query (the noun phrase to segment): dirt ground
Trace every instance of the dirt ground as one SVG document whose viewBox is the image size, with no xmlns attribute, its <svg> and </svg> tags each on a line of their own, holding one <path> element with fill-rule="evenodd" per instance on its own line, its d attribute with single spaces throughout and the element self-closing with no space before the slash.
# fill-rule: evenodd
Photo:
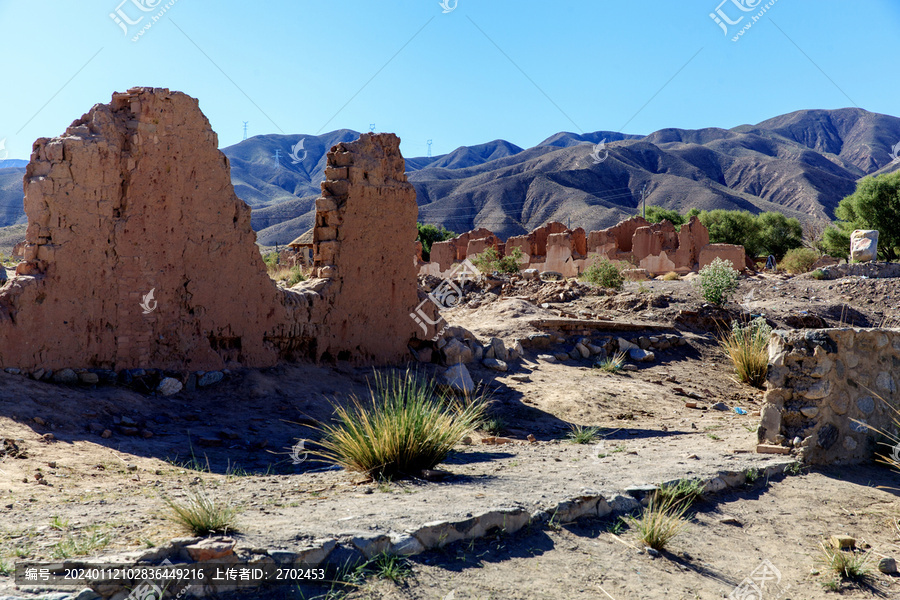
<svg viewBox="0 0 900 600">
<path fill-rule="evenodd" d="M 0 438 L 13 441 L 0 461 L 0 567 L 20 558 L 51 559 L 75 552 L 88 555 L 153 546 L 184 534 L 164 517 L 164 497 L 178 498 L 198 485 L 241 508 L 239 545 L 291 549 L 309 538 L 377 528 L 395 530 L 510 503 L 534 509 L 577 495 L 583 488 L 617 492 L 625 487 L 762 467 L 783 457 L 753 454 L 762 391 L 737 383 L 714 338 L 725 317 L 741 318 L 736 306 L 728 313 L 704 306 L 690 280 L 628 283 L 619 294 L 588 290 L 567 301 L 531 303 L 512 288 L 503 300 L 476 294 L 476 302 L 449 311 L 448 319 L 484 338 L 497 335 L 508 342 L 535 332 L 534 319 L 569 315 L 673 325 L 688 343 L 658 353 L 657 360 L 634 371 L 609 375 L 580 362 L 547 363 L 531 351 L 507 374 L 472 366 L 472 375 L 490 391 L 491 412 L 514 443 L 500 446 L 462 444 L 443 466 L 453 475 L 440 483 L 408 482 L 382 486 L 308 458 L 296 465 L 290 453 L 298 440 L 315 440 L 315 425 L 330 418 L 333 403 L 364 392 L 372 370 L 350 366 L 282 365 L 272 369 L 235 371 L 214 387 L 164 398 L 117 386 L 60 386 L 0 372 Z M 897 476 L 880 467 L 810 472 L 708 499 L 668 554 L 654 558 L 636 551 L 633 533 L 626 528 L 618 538 L 607 532 L 610 523 L 586 522 L 452 547 L 412 558 L 414 575 L 402 585 L 375 581 L 352 593 L 351 598 L 724 598 L 766 558 L 779 568 L 790 589 L 781 599 L 838 597 L 821 586 L 825 576 L 810 575 L 821 536 L 847 532 L 879 554 L 897 556 L 898 536 L 890 521 L 899 515 L 895 494 L 873 486 L 896 485 Z M 736 298 L 747 314 L 763 314 L 778 327 L 892 324 L 900 317 L 900 282 L 854 278 L 831 281 L 765 275 L 743 278 Z M 900 585 L 882 574 L 871 586 L 846 586 L 845 598 L 900 597 Z M 577 446 L 565 440 L 573 424 L 600 427 L 603 438 L 593 445 Z M 10 577 L 0 575 L 0 596 L 15 593 Z M 743 525 L 722 524 L 720 512 L 736 517 Z M 438 373 L 437 365 L 418 365 L 420 373 Z"/>
</svg>

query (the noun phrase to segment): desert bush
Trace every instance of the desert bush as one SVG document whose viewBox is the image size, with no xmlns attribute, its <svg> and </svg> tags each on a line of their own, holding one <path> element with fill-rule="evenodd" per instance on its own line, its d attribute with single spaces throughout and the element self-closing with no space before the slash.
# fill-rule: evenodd
<svg viewBox="0 0 900 600">
<path fill-rule="evenodd" d="M 290 269 L 290 274 L 286 281 L 286 287 L 292 287 L 298 283 L 306 280 L 307 279 L 300 266 L 295 266 Z"/>
<path fill-rule="evenodd" d="M 612 356 L 603 359 L 596 363 L 594 366 L 604 372 L 611 373 L 616 373 L 622 369 L 626 360 L 626 355 L 622 352 L 618 352 Z"/>
<path fill-rule="evenodd" d="M 510 274 L 519 272 L 520 268 L 519 264 L 524 255 L 519 247 L 515 247 L 510 254 L 500 257 L 495 247 L 488 247 L 481 253 L 476 255 L 471 261 L 482 273 L 492 273 L 494 272 Z"/>
<path fill-rule="evenodd" d="M 590 444 L 599 436 L 600 428 L 593 426 L 572 425 L 570 431 L 567 435 L 567 439 L 574 444 Z"/>
<path fill-rule="evenodd" d="M 873 574 L 873 560 L 871 552 L 847 551 L 835 548 L 820 541 L 821 553 L 819 560 L 829 572 L 841 580 L 863 581 Z"/>
<path fill-rule="evenodd" d="M 278 265 L 279 259 L 279 253 L 272 251 L 263 255 L 263 259 L 268 271 L 271 270 Z"/>
<path fill-rule="evenodd" d="M 808 272 L 812 266 L 821 256 L 818 252 L 810 248 L 804 247 L 800 247 L 791 249 L 786 253 L 779 266 L 781 269 L 793 274 L 799 274 Z"/>
<path fill-rule="evenodd" d="M 720 344 L 733 364 L 737 374 L 741 381 L 755 387 L 762 387 L 766 380 L 768 360 L 768 349 L 769 339 L 772 329 L 761 316 L 742 326 L 738 321 L 733 321 L 731 331 L 720 338 Z"/>
<path fill-rule="evenodd" d="M 810 275 L 813 278 L 817 280 L 822 280 L 826 278 L 826 272 L 821 269 L 817 269 L 813 271 L 812 271 Z"/>
<path fill-rule="evenodd" d="M 673 281 L 680 280 L 681 278 L 679 274 L 675 272 L 669 272 L 662 276 L 662 279 L 666 281 Z"/>
<path fill-rule="evenodd" d="M 644 510 L 640 518 L 630 520 L 638 533 L 638 539 L 645 545 L 657 550 L 663 550 L 671 540 L 683 530 L 687 522 L 685 517 L 690 505 L 670 497 L 654 495 L 649 504 Z"/>
<path fill-rule="evenodd" d="M 708 265 L 702 268 L 699 273 L 698 285 L 704 299 L 712 304 L 721 305 L 727 302 L 737 288 L 738 273 L 733 267 L 731 262 L 717 257 Z"/>
<path fill-rule="evenodd" d="M 336 424 L 321 426 L 323 437 L 320 443 L 324 450 L 314 453 L 349 470 L 361 472 L 380 480 L 389 480 L 400 477 L 419 476 L 423 470 L 431 469 L 444 460 L 453 447 L 482 422 L 486 404 L 483 397 L 459 399 L 438 393 L 434 385 L 423 380 L 408 370 L 403 374 L 381 375 L 377 371 L 365 401 L 356 396 L 351 396 L 349 404 L 335 406 Z"/>
<path fill-rule="evenodd" d="M 598 261 L 595 260 L 581 275 L 579 279 L 588 283 L 612 289 L 621 289 L 624 283 L 623 270 L 621 266 L 604 258 Z"/>
<path fill-rule="evenodd" d="M 166 516 L 172 521 L 180 525 L 195 535 L 206 535 L 214 533 L 226 533 L 230 531 L 235 531 L 235 522 L 239 510 L 228 503 L 219 501 L 209 497 L 202 489 L 188 490 L 187 497 L 184 501 L 175 501 L 168 498 L 163 498 L 169 510 Z"/>
<path fill-rule="evenodd" d="M 674 484 L 662 485 L 655 494 L 658 501 L 673 504 L 677 504 L 682 503 L 689 507 L 702 499 L 704 491 L 703 485 L 699 480 L 691 479 L 682 479 Z"/>
</svg>

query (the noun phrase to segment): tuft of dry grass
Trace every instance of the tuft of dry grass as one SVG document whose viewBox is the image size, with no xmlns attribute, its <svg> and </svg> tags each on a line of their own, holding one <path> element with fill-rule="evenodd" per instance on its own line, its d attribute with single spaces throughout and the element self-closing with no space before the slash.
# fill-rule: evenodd
<svg viewBox="0 0 900 600">
<path fill-rule="evenodd" d="M 483 397 L 458 399 L 451 395 L 440 395 L 433 384 L 422 380 L 408 369 L 404 374 L 375 374 L 374 381 L 365 400 L 352 395 L 348 406 L 335 405 L 336 424 L 322 426 L 323 439 L 319 442 L 324 449 L 314 453 L 351 471 L 363 472 L 376 479 L 387 480 L 403 477 L 418 477 L 423 470 L 432 469 L 445 459 L 454 446 L 483 422 L 486 403 Z"/>
<path fill-rule="evenodd" d="M 632 518 L 631 521 L 638 534 L 638 539 L 647 546 L 656 550 L 663 550 L 673 538 L 682 532 L 687 523 L 685 515 L 690 507 L 690 503 L 671 495 L 654 494 L 644 511 L 639 519 Z"/>
<path fill-rule="evenodd" d="M 768 346 L 771 329 L 762 318 L 758 318 L 743 326 L 735 321 L 732 325 L 732 330 L 720 338 L 719 343 L 733 364 L 740 381 L 759 388 L 763 387 L 766 381 L 768 362 Z"/>
<path fill-rule="evenodd" d="M 166 516 L 172 521 L 182 526 L 196 535 L 205 535 L 213 533 L 225 533 L 236 530 L 235 523 L 239 509 L 228 504 L 210 498 L 202 489 L 188 491 L 187 499 L 181 502 L 163 498 L 169 509 Z"/>
<path fill-rule="evenodd" d="M 626 356 L 624 352 L 618 352 L 612 356 L 604 359 L 595 364 L 595 367 L 600 369 L 601 371 L 609 373 L 617 373 L 622 369 L 626 361 Z"/>
<path fill-rule="evenodd" d="M 836 577 L 842 580 L 862 581 L 872 576 L 874 568 L 871 552 L 847 551 L 835 548 L 824 542 L 820 542 L 821 550 L 819 560 L 824 566 L 829 571 Z"/>
<path fill-rule="evenodd" d="M 681 278 L 679 274 L 675 272 L 669 272 L 662 276 L 662 280 L 669 281 L 673 281 L 680 280 Z"/>
</svg>

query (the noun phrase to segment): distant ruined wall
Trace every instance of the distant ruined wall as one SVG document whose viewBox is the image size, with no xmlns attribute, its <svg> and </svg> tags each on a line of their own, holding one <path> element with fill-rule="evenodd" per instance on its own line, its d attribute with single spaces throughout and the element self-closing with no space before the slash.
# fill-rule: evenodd
<svg viewBox="0 0 900 600">
<path fill-rule="evenodd" d="M 744 247 L 722 244 L 710 244 L 708 229 L 694 216 L 678 230 L 668 221 L 652 224 L 641 217 L 633 217 L 604 230 L 587 233 L 580 227 L 572 230 L 557 222 L 552 222 L 538 228 L 526 235 L 509 238 L 505 245 L 506 256 L 518 248 L 523 254 L 520 268 L 535 268 L 542 272 L 551 271 L 570 277 L 579 275 L 598 258 L 633 263 L 653 276 L 674 271 L 683 274 L 698 270 L 716 257 L 723 257 L 732 261 L 737 270 L 745 269 Z M 479 229 L 461 235 L 449 241 L 433 244 L 431 262 L 419 265 L 419 273 L 439 276 L 448 272 L 455 263 L 484 250 L 489 245 L 502 249 L 503 245 L 489 230 Z"/>
<path fill-rule="evenodd" d="M 897 409 L 900 398 L 897 388 L 900 371 L 900 329 L 858 329 L 834 329 L 775 331 L 770 339 L 768 382 L 758 435 L 760 441 L 799 448 L 803 462 L 817 464 L 839 464 L 858 463 L 869 459 L 874 452 L 891 456 L 892 448 L 875 443 L 882 439 L 867 426 L 895 434 L 894 413 L 886 402 Z"/>
<path fill-rule="evenodd" d="M 340 281 L 314 279 L 284 291 L 268 278 L 250 224 L 250 208 L 233 193 L 228 160 L 218 149 L 218 139 L 193 97 L 159 88 L 135 88 L 114 95 L 110 104 L 98 104 L 57 138 L 37 140 L 25 176 L 25 208 L 28 219 L 24 262 L 17 267 L 17 276 L 0 289 L 0 366 L 27 370 L 71 367 L 124 368 L 150 367 L 176 370 L 217 369 L 227 365 L 269 366 L 282 357 L 348 354 L 352 360 L 399 358 L 393 340 L 354 339 L 351 330 L 370 326 L 354 319 L 337 333 L 327 331 L 353 303 L 340 297 Z M 362 299 L 372 312 L 392 312 L 395 304 L 407 303 L 405 316 L 415 304 L 414 266 L 407 260 L 407 275 L 368 269 L 362 277 L 379 285 L 344 286 L 350 294 L 367 289 Z M 409 237 L 410 253 L 415 235 L 415 213 L 372 211 L 369 223 L 388 238 Z M 357 238 L 358 220 L 349 218 L 349 230 L 336 238 Z M 384 199 L 345 189 L 347 197 L 376 202 Z M 352 274 L 354 260 L 346 257 L 334 265 Z M 397 147 L 398 139 L 379 135 L 376 144 Z M 393 211 L 399 207 L 391 194 L 385 194 Z M 408 328 L 398 327 L 396 335 L 405 336 Z M 385 167 L 396 169 L 396 160 Z"/>
</svg>

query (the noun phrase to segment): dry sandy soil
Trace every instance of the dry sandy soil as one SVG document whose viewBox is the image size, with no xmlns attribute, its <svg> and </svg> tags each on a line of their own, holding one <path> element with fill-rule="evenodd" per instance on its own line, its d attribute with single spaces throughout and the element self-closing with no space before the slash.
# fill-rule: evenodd
<svg viewBox="0 0 900 600">
<path fill-rule="evenodd" d="M 17 558 L 49 559 L 72 551 L 76 541 L 90 554 L 158 545 L 184 534 L 165 518 L 163 498 L 178 498 L 198 485 L 241 508 L 237 538 L 242 546 L 291 549 L 309 538 L 376 529 L 402 529 L 438 519 L 462 516 L 492 507 L 515 505 L 535 510 L 576 495 L 582 490 L 620 491 L 629 486 L 758 469 L 789 458 L 753 454 L 761 391 L 737 383 L 713 336 L 729 314 L 703 305 L 689 280 L 629 283 L 619 294 L 584 289 L 567 302 L 528 302 L 529 290 L 510 287 L 504 300 L 477 293 L 470 305 L 452 310 L 448 319 L 484 338 L 495 335 L 508 341 L 538 331 L 529 323 L 539 317 L 592 314 L 603 318 L 675 325 L 688 344 L 658 353 L 657 361 L 632 372 L 609 374 L 574 361 L 554 364 L 538 360 L 532 350 L 507 374 L 472 366 L 472 373 L 491 392 L 491 412 L 505 423 L 504 434 L 517 441 L 506 445 L 461 445 L 442 467 L 453 474 L 439 484 L 417 481 L 380 485 L 343 471 L 326 470 L 311 458 L 294 465 L 289 452 L 298 439 L 315 439 L 315 424 L 330 418 L 333 403 L 364 392 L 372 370 L 348 366 L 283 365 L 272 369 L 235 372 L 215 387 L 164 398 L 119 386 L 65 387 L 0 372 L 0 435 L 18 448 L 0 459 L 0 559 L 7 565 Z M 615 536 L 608 531 L 615 523 L 592 521 L 536 529 L 412 557 L 413 574 L 400 585 L 374 580 L 347 591 L 351 598 L 723 598 L 766 558 L 781 571 L 783 594 L 766 593 L 765 600 L 838 597 L 821 586 L 828 578 L 815 563 L 822 536 L 850 534 L 877 556 L 899 556 L 896 494 L 874 486 L 896 486 L 898 476 L 879 466 L 809 472 L 709 497 L 668 552 L 659 557 L 639 553 L 632 527 Z M 765 275 L 742 279 L 737 299 L 750 314 L 763 314 L 778 326 L 892 323 L 900 316 L 898 280 L 820 280 Z M 842 598 L 900 597 L 900 584 L 884 574 L 865 584 L 844 584 Z M 564 440 L 573 423 L 599 427 L 604 437 L 596 444 L 579 446 Z M 294 589 L 234 597 L 305 597 Z M 17 593 L 10 578 L 0 575 L 0 596 Z M 438 373 L 437 365 L 418 366 L 423 373 Z M 741 524 L 722 523 L 726 513 Z M 724 401 L 727 411 L 710 408 Z M 307 597 L 324 590 L 303 590 Z"/>
</svg>

